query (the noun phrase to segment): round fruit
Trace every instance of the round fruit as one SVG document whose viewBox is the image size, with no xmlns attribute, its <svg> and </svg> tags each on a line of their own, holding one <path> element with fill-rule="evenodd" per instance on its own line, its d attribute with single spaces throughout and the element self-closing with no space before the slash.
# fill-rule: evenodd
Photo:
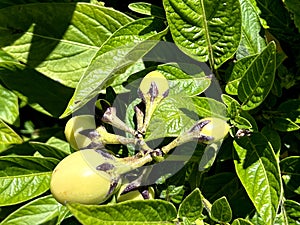
<svg viewBox="0 0 300 225">
<path fill-rule="evenodd" d="M 114 160 L 112 157 L 99 153 L 91 149 L 74 152 L 65 158 L 57 165 L 52 174 L 50 185 L 50 189 L 55 199 L 59 202 L 63 204 L 70 202 L 74 202 L 84 204 L 100 204 L 109 198 L 117 188 L 120 181 L 119 176 L 113 173 L 113 164 Z"/>
<path fill-rule="evenodd" d="M 150 199 L 154 199 L 154 197 L 155 193 L 153 188 L 151 187 L 144 189 L 142 194 L 140 191 L 141 190 L 134 190 L 124 194 L 121 194 L 128 184 L 125 184 L 120 187 L 117 197 L 117 201 L 120 202 L 131 200 L 141 200 Z M 144 192 L 144 196 L 143 194 Z"/>
<path fill-rule="evenodd" d="M 157 89 L 158 93 L 157 92 L 157 97 L 164 97 L 168 94 L 169 86 L 168 81 L 160 72 L 156 71 L 152 71 L 145 76 L 141 82 L 140 86 L 139 87 L 140 92 L 142 93 L 144 97 L 149 93 L 151 96 L 151 89 L 155 88 L 152 86 L 155 85 Z"/>
<path fill-rule="evenodd" d="M 208 136 L 213 138 L 212 140 L 204 142 L 205 143 L 209 143 L 216 142 L 222 139 L 228 134 L 230 127 L 225 121 L 219 118 L 208 117 L 208 118 L 201 119 L 200 122 L 203 121 L 203 122 L 208 121 L 208 123 L 201 129 L 200 134 L 203 135 Z"/>
<path fill-rule="evenodd" d="M 94 116 L 90 115 L 80 115 L 78 116 L 73 117 L 66 123 L 65 130 L 65 135 L 67 140 L 73 148 L 79 150 L 77 149 L 83 148 L 87 146 L 91 143 L 91 140 L 87 137 L 79 133 L 81 131 L 89 129 L 96 129 L 96 125 L 95 123 Z"/>
</svg>

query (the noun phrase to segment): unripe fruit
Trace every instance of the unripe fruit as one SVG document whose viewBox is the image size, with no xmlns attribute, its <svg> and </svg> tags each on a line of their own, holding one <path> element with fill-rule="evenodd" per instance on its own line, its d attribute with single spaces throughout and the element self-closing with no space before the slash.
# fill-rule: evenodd
<svg viewBox="0 0 300 225">
<path fill-rule="evenodd" d="M 95 123 L 94 116 L 90 115 L 81 115 L 73 117 L 66 123 L 65 130 L 65 135 L 67 140 L 73 148 L 77 150 L 83 148 L 87 146 L 91 143 L 91 140 L 87 137 L 79 133 L 81 132 L 81 131 L 89 129 L 96 129 L 96 125 Z"/>
<path fill-rule="evenodd" d="M 216 142 L 222 139 L 228 134 L 230 127 L 225 120 L 223 120 L 219 118 L 208 117 L 200 120 L 199 123 L 203 122 L 207 122 L 207 124 L 200 130 L 200 134 L 205 136 L 212 137 L 212 140 L 206 141 L 203 143 L 211 143 Z"/>
<path fill-rule="evenodd" d="M 74 202 L 84 204 L 100 204 L 110 197 L 118 187 L 120 180 L 118 175 L 113 172 L 114 157 L 99 153 L 91 149 L 75 152 L 63 159 L 55 168 L 52 175 L 50 185 L 50 189 L 55 199 L 59 202 L 63 204 L 70 202 Z"/>
<path fill-rule="evenodd" d="M 169 86 L 168 81 L 160 72 L 156 71 L 152 71 L 145 76 L 141 82 L 138 91 L 139 94 L 145 104 L 145 116 L 143 126 L 139 127 L 138 132 L 144 134 L 146 133 L 146 130 L 150 122 L 152 116 L 156 108 L 161 101 L 168 96 L 169 92 Z"/>
<path fill-rule="evenodd" d="M 117 197 L 117 201 L 120 202 L 131 200 L 141 200 L 150 199 L 154 199 L 155 193 L 153 187 L 146 188 L 146 189 L 141 192 L 140 190 L 134 190 L 127 193 L 123 194 L 122 193 L 128 184 L 125 184 L 120 187 Z"/>
<path fill-rule="evenodd" d="M 140 93 L 145 97 L 149 94 L 150 96 L 154 97 L 153 94 L 153 92 L 155 92 L 154 88 L 157 89 L 157 94 L 154 94 L 156 98 L 157 97 L 166 97 L 167 94 L 168 96 L 169 89 L 169 85 L 167 80 L 160 72 L 156 71 L 152 71 L 145 76 L 141 82 L 139 88 Z M 152 86 L 155 85 L 156 87 Z"/>
</svg>

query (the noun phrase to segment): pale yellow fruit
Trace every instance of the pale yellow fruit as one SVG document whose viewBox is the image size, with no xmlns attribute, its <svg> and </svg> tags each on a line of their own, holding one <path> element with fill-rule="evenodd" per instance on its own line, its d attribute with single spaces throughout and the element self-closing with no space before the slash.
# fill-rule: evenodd
<svg viewBox="0 0 300 225">
<path fill-rule="evenodd" d="M 75 152 L 63 159 L 55 168 L 52 175 L 50 185 L 50 189 L 55 199 L 59 202 L 63 204 L 70 202 L 74 202 L 84 204 L 100 204 L 109 198 L 114 192 L 118 186 L 118 182 L 120 182 L 118 175 L 114 175 L 105 171 L 97 169 L 96 168 L 104 163 L 109 164 L 113 164 L 113 159 L 105 157 L 94 150 L 90 149 L 88 150 L 83 150 Z"/>
<path fill-rule="evenodd" d="M 169 88 L 168 80 L 159 72 L 157 71 L 152 71 L 145 76 L 141 82 L 140 86 L 139 87 L 140 90 L 144 97 L 145 96 L 148 94 L 148 93 L 151 87 L 151 83 L 155 83 L 157 87 L 158 93 L 158 97 L 162 97 L 168 92 Z"/>
<path fill-rule="evenodd" d="M 71 117 L 73 118 L 69 119 L 65 126 L 65 135 L 67 140 L 73 148 L 77 150 L 83 148 L 87 146 L 91 143 L 91 140 L 87 137 L 79 133 L 80 132 L 84 130 L 91 129 L 96 129 L 96 125 L 95 123 L 94 116 L 90 115 L 78 115 L 80 116 Z"/>
<path fill-rule="evenodd" d="M 216 142 L 222 139 L 228 134 L 230 127 L 226 121 L 219 118 L 208 117 L 208 118 L 201 119 L 200 122 L 203 121 L 211 121 L 203 127 L 200 132 L 200 134 L 207 136 L 213 137 L 213 140 L 205 142 L 203 143 L 209 143 Z"/>
</svg>

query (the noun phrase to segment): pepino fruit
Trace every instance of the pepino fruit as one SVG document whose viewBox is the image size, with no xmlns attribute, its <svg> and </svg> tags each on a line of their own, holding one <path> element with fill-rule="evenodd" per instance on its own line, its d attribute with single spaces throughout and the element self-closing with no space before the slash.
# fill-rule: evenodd
<svg viewBox="0 0 300 225">
<path fill-rule="evenodd" d="M 156 71 L 152 71 L 145 76 L 141 82 L 138 91 L 138 93 L 141 98 L 145 104 L 145 117 L 143 125 L 138 131 L 143 134 L 145 134 L 147 128 L 150 122 L 152 116 L 156 108 L 161 101 L 168 96 L 169 92 L 169 86 L 168 81 L 160 72 Z"/>
<path fill-rule="evenodd" d="M 91 143 L 91 140 L 87 137 L 81 134 L 80 132 L 84 130 L 91 129 L 96 129 L 96 125 L 95 123 L 94 116 L 90 115 L 80 115 L 78 116 L 73 117 L 66 123 L 65 130 L 65 135 L 67 140 L 74 149 L 78 150 L 87 146 Z"/>
<path fill-rule="evenodd" d="M 50 185 L 50 189 L 55 199 L 59 202 L 63 204 L 70 202 L 74 202 L 84 204 L 99 204 L 107 200 L 111 196 L 113 195 L 118 188 L 121 181 L 120 176 L 115 171 L 115 158 L 104 151 L 97 151 L 90 149 L 75 152 L 65 158 L 57 165 L 52 174 Z"/>
<path fill-rule="evenodd" d="M 208 117 L 200 120 L 197 124 L 200 126 L 201 126 L 200 131 L 200 135 L 205 138 L 206 136 L 207 138 L 208 139 L 202 142 L 209 144 L 210 143 L 216 142 L 222 139 L 228 134 L 230 127 L 226 121 L 219 118 Z"/>
</svg>

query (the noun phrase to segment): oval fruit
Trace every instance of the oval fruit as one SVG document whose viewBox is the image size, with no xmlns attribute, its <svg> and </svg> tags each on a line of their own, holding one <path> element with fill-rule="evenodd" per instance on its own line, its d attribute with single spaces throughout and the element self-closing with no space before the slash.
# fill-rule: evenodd
<svg viewBox="0 0 300 225">
<path fill-rule="evenodd" d="M 52 174 L 50 185 L 50 189 L 55 199 L 59 202 L 63 204 L 70 202 L 74 202 L 84 204 L 100 204 L 109 198 L 115 191 L 120 181 L 118 175 L 114 174 L 112 169 L 114 160 L 110 156 L 108 157 L 91 149 L 74 152 L 65 158 L 57 165 Z"/>
<path fill-rule="evenodd" d="M 148 95 L 152 96 L 151 95 L 151 94 L 154 90 L 151 89 L 156 88 L 157 92 L 155 97 L 166 97 L 167 94 L 168 96 L 169 86 L 168 81 L 160 72 L 156 71 L 152 71 L 145 76 L 141 82 L 139 87 L 139 91 L 141 92 L 144 97 L 144 98 Z M 155 87 L 152 86 L 155 84 Z"/>
<path fill-rule="evenodd" d="M 80 116 L 71 117 L 73 118 L 69 119 L 65 126 L 65 135 L 67 140 L 73 148 L 77 150 L 83 148 L 87 146 L 91 143 L 91 140 L 87 137 L 79 133 L 81 131 L 89 129 L 96 129 L 96 125 L 95 123 L 94 116 L 90 115 L 78 115 Z"/>
<path fill-rule="evenodd" d="M 216 142 L 222 139 L 228 134 L 230 127 L 227 122 L 219 118 L 207 117 L 209 118 L 204 118 L 200 120 L 200 124 L 202 122 L 206 122 L 207 120 L 207 124 L 201 129 L 200 134 L 203 135 L 208 136 L 213 138 L 212 140 L 204 142 L 205 143 L 211 143 Z"/>
</svg>

